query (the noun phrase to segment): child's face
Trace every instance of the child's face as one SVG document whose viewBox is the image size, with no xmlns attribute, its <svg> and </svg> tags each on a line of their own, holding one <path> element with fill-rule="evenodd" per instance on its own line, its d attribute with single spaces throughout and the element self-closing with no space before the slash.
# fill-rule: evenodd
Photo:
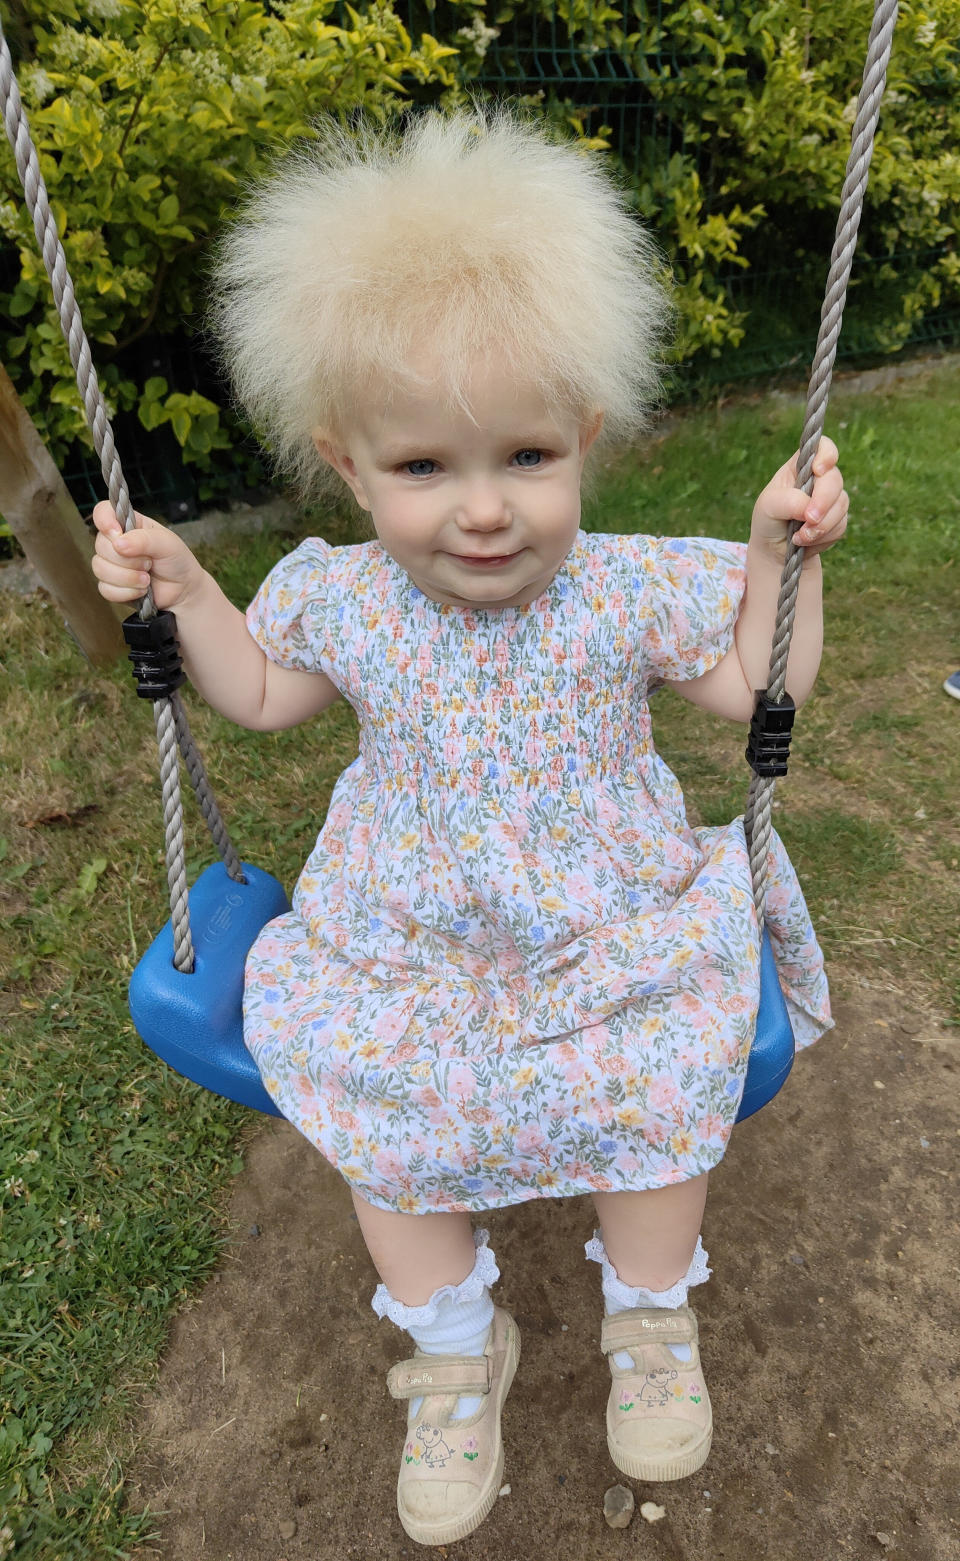
<svg viewBox="0 0 960 1561">
<path fill-rule="evenodd" d="M 369 510 L 381 544 L 426 595 L 437 602 L 493 608 L 526 604 L 546 590 L 574 542 L 580 523 L 580 480 L 585 457 L 602 423 L 602 414 L 586 429 L 573 418 L 552 413 L 536 392 L 516 383 L 493 365 L 484 365 L 473 376 L 469 394 L 476 424 L 463 411 L 445 409 L 429 394 L 398 389 L 388 409 L 371 402 L 336 448 L 317 434 L 317 448 L 350 486 L 362 508 Z"/>
</svg>

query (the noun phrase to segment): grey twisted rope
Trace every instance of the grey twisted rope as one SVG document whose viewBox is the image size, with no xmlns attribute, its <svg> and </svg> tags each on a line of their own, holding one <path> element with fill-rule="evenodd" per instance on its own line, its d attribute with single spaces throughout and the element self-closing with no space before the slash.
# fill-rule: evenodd
<svg viewBox="0 0 960 1561">
<path fill-rule="evenodd" d="M 229 877 L 238 882 L 246 882 L 239 857 L 232 843 L 212 793 L 201 756 L 193 740 L 184 706 L 178 689 L 172 695 L 169 702 L 172 707 L 177 739 L 198 803 L 212 839 L 223 860 Z"/>
<path fill-rule="evenodd" d="M 6 130 L 48 276 L 110 501 L 125 532 L 135 527 L 135 518 L 76 298 L 21 98 L 9 51 L 0 20 L 0 97 Z M 187 972 L 194 968 L 194 951 L 190 931 L 184 845 L 183 814 L 176 746 L 179 742 L 204 817 L 232 878 L 242 881 L 240 863 L 212 793 L 178 699 L 179 722 L 170 698 L 152 702 L 159 752 L 164 819 L 166 865 L 173 927 L 176 969 Z M 157 615 L 152 592 L 149 586 L 139 605 L 140 618 L 146 621 Z"/>
<path fill-rule="evenodd" d="M 814 459 L 823 431 L 828 396 L 862 210 L 898 10 L 897 0 L 876 0 L 854 125 L 817 344 L 810 375 L 805 418 L 798 459 L 797 486 L 808 494 L 812 492 Z M 785 560 L 778 601 L 767 692 L 778 704 L 784 696 L 786 668 L 805 549 L 793 543 L 793 534 L 800 522 L 790 522 Z M 758 921 L 762 929 L 765 915 L 774 778 L 752 775 L 744 820 Z"/>
<path fill-rule="evenodd" d="M 188 892 L 176 732 L 170 698 L 152 701 L 159 752 L 161 791 L 165 829 L 165 851 L 171 914 L 174 936 L 174 965 L 180 972 L 191 972 L 194 967 L 195 954 L 190 930 Z"/>
</svg>

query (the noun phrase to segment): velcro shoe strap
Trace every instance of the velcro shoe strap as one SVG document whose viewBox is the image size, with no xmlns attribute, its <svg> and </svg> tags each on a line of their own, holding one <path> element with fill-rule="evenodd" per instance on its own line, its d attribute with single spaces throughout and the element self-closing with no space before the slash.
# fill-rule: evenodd
<svg viewBox="0 0 960 1561">
<path fill-rule="evenodd" d="M 487 1355 L 477 1357 L 446 1355 L 410 1358 L 391 1367 L 387 1376 L 387 1384 L 392 1397 L 401 1399 L 455 1392 L 463 1395 L 488 1394 L 491 1384 L 491 1358 Z"/>
<path fill-rule="evenodd" d="M 606 1354 L 648 1343 L 694 1343 L 698 1333 L 696 1319 L 688 1309 L 634 1308 L 603 1318 L 601 1334 L 601 1350 Z"/>
</svg>

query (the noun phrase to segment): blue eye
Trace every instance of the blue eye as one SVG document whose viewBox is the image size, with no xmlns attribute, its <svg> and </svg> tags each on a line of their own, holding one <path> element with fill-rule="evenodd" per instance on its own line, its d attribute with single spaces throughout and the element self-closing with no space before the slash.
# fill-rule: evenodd
<svg viewBox="0 0 960 1561">
<path fill-rule="evenodd" d="M 437 464 L 432 458 L 417 458 L 404 463 L 400 469 L 415 478 L 420 477 L 425 478 L 433 475 Z M 543 463 L 544 454 L 540 449 L 526 448 L 515 453 L 515 458 L 523 469 L 535 470 Z M 526 456 L 530 456 L 534 459 L 529 462 L 522 460 Z M 421 468 L 433 468 L 434 470 L 426 471 Z"/>
</svg>

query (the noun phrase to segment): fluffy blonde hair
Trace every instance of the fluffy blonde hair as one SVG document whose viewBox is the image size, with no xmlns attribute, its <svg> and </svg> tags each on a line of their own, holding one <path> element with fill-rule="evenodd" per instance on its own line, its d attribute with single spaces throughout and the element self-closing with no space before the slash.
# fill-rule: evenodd
<svg viewBox="0 0 960 1561">
<path fill-rule="evenodd" d="M 346 487 L 315 449 L 313 434 L 318 427 L 333 444 L 344 443 L 352 410 L 373 395 L 388 404 L 393 385 L 421 390 L 430 383 L 444 403 L 470 412 L 468 392 L 472 364 L 492 347 L 514 378 L 537 388 L 548 406 L 588 421 L 602 408 L 605 422 L 594 451 L 627 441 L 642 429 L 659 390 L 657 356 L 671 309 L 660 275 L 663 261 L 617 185 L 595 155 L 551 138 L 544 124 L 529 122 L 503 103 L 485 106 L 473 99 L 470 109 L 416 114 L 401 130 L 361 127 L 349 133 L 328 115 L 316 122 L 317 141 L 284 157 L 252 193 L 215 249 L 211 322 L 239 402 L 269 444 L 280 470 L 309 498 L 341 498 Z M 427 351 L 437 359 L 438 371 L 429 381 L 412 366 Z"/>
</svg>

